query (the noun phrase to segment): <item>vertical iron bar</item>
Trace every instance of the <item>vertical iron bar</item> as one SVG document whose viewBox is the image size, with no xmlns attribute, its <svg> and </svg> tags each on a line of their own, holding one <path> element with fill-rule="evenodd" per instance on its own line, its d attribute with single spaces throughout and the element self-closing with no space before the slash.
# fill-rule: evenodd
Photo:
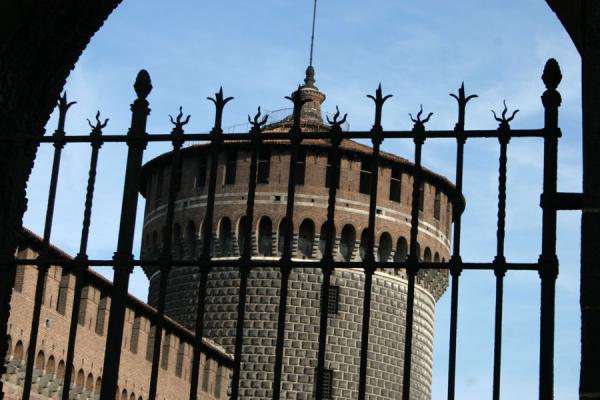
<svg viewBox="0 0 600 400">
<path fill-rule="evenodd" d="M 337 189 L 339 180 L 341 158 L 338 150 L 342 140 L 342 132 L 341 125 L 346 122 L 347 113 L 340 122 L 338 121 L 339 113 L 339 109 L 334 116 L 334 121 L 327 120 L 332 126 L 330 133 L 331 146 L 329 156 L 331 163 L 331 175 L 328 198 L 328 202 L 326 226 L 325 251 L 322 257 L 322 268 L 323 278 L 321 291 L 320 308 L 320 320 L 318 342 L 318 353 L 315 391 L 317 400 L 322 400 L 323 390 L 322 383 L 325 359 L 327 324 L 327 300 L 330 284 L 330 278 L 333 271 L 333 250 L 335 239 L 335 209 Z"/>
<path fill-rule="evenodd" d="M 404 364 L 403 367 L 403 393 L 402 400 L 410 400 L 410 387 L 412 356 L 412 349 L 414 310 L 415 280 L 419 267 L 419 258 L 417 252 L 418 243 L 419 207 L 421 183 L 422 179 L 421 174 L 421 163 L 422 147 L 425 141 L 425 128 L 424 124 L 430 119 L 432 113 L 422 121 L 421 116 L 423 111 L 422 106 L 420 111 L 417 115 L 417 119 L 411 118 L 414 123 L 413 131 L 414 135 L 413 140 L 415 144 L 415 163 L 413 177 L 413 184 L 411 210 L 410 249 L 408 260 L 407 273 L 408 281 L 405 332 Z"/>
<path fill-rule="evenodd" d="M 157 314 L 155 318 L 155 339 L 153 345 L 153 352 L 151 372 L 149 387 L 149 400 L 154 400 L 156 396 L 161 351 L 162 335 L 165 309 L 165 299 L 168 281 L 168 277 L 172 266 L 170 262 L 171 258 L 172 237 L 174 214 L 176 196 L 181 184 L 181 149 L 185 140 L 184 135 L 183 126 L 189 122 L 190 116 L 188 115 L 186 119 L 182 121 L 182 108 L 180 107 L 176 121 L 170 116 L 171 123 L 173 123 L 174 127 L 171 133 L 173 149 L 168 192 L 168 196 L 162 252 L 161 253 L 159 291 L 157 307 Z"/>
<path fill-rule="evenodd" d="M 290 131 L 290 159 L 288 175 L 288 188 L 286 202 L 286 209 L 283 253 L 281 259 L 281 267 L 280 272 L 281 276 L 280 297 L 278 315 L 278 326 L 276 342 L 276 356 L 274 373 L 273 392 L 273 399 L 278 400 L 280 397 L 281 376 L 284 340 L 289 278 L 291 271 L 292 245 L 293 235 L 293 216 L 295 197 L 296 176 L 298 152 L 301 140 L 298 136 L 301 132 L 301 112 L 302 106 L 308 101 L 302 100 L 301 95 L 300 88 L 291 95 L 291 97 L 285 97 L 294 103 L 293 116 L 293 125 Z"/>
<path fill-rule="evenodd" d="M 222 113 L 225 106 L 233 97 L 224 98 L 222 88 L 215 94 L 215 98 L 206 98 L 215 104 L 215 121 L 213 129 L 211 131 L 210 154 L 210 171 L 205 216 L 201 231 L 203 248 L 199 260 L 204 262 L 209 261 L 211 257 L 210 253 L 212 238 L 212 230 L 217 173 L 218 169 L 218 159 L 223 141 L 222 118 Z M 200 267 L 200 272 L 201 276 L 198 295 L 197 311 L 195 327 L 195 336 L 192 365 L 192 376 L 189 400 L 196 400 L 198 387 L 198 377 L 200 369 L 200 363 L 201 347 L 203 342 L 204 314 L 207 286 L 208 275 L 210 271 L 210 267 Z"/>
<path fill-rule="evenodd" d="M 48 258 L 50 239 L 52 227 L 60 165 L 62 150 L 65 144 L 64 139 L 65 133 L 64 129 L 65 125 L 66 114 L 70 106 L 75 104 L 67 102 L 66 93 L 58 100 L 59 118 L 57 128 L 53 135 L 55 148 L 54 152 L 50 184 L 44 230 L 42 250 L 40 256 L 42 262 L 38 267 L 38 271 L 34 304 L 27 354 L 27 359 L 25 379 L 23 389 L 23 400 L 29 400 L 30 396 L 33 374 L 33 365 L 35 356 L 40 319 L 41 308 L 43 300 L 45 283 L 48 270 L 50 266 L 43 261 Z"/>
<path fill-rule="evenodd" d="M 462 270 L 462 261 L 460 253 L 461 219 L 463 210 L 459 210 L 457 206 L 460 202 L 460 197 L 462 196 L 463 180 L 464 152 L 464 147 L 466 142 L 465 127 L 465 112 L 468 101 L 478 96 L 476 95 L 465 96 L 464 82 L 459 89 L 458 95 L 451 94 L 458 102 L 459 115 L 457 124 L 455 126 L 455 131 L 457 142 L 456 171 L 456 198 L 452 208 L 453 218 L 448 220 L 450 224 L 454 220 L 453 252 L 450 261 L 451 287 L 451 313 L 449 347 L 448 388 L 448 400 L 454 400 L 455 396 L 456 356 L 458 304 L 459 281 Z"/>
<path fill-rule="evenodd" d="M 540 349 L 540 371 L 539 394 L 540 400 L 553 400 L 554 334 L 555 302 L 555 284 L 559 269 L 558 259 L 556 255 L 556 209 L 542 202 L 543 211 L 542 234 L 542 251 L 538 262 L 541 281 Z M 542 198 L 546 200 L 556 195 L 557 189 L 557 165 L 558 139 L 560 135 L 558 124 L 558 109 L 561 103 L 561 94 L 556 90 L 561 80 L 562 76 L 559 65 L 553 58 L 546 63 L 542 78 L 547 89 L 542 96 L 542 100 L 545 112 L 544 165 L 543 190 Z"/>
<path fill-rule="evenodd" d="M 149 105 L 147 98 L 152 88 L 150 77 L 146 70 L 142 70 L 138 73 L 134 86 L 138 98 L 131 105 L 132 116 L 131 125 L 128 135 L 128 152 L 119 229 L 117 249 L 113 257 L 114 265 L 114 275 L 109 316 L 100 398 L 102 400 L 112 400 L 115 395 L 118 381 L 126 305 L 128 293 L 129 277 L 133 269 L 133 245 L 142 161 L 147 140 L 146 128 L 147 118 L 150 112 Z"/>
<path fill-rule="evenodd" d="M 246 237 L 240 259 L 245 262 L 240 269 L 240 283 L 238 309 L 236 324 L 236 334 L 234 346 L 234 367 L 232 379 L 232 384 L 231 399 L 237 399 L 239 392 L 239 384 L 241 369 L 241 361 L 243 345 L 243 326 L 245 318 L 245 313 L 247 293 L 247 286 L 250 269 L 249 265 L 252 255 L 252 231 L 254 216 L 254 205 L 255 201 L 258 148 L 260 141 L 261 125 L 258 121 L 260 114 L 260 107 L 250 133 L 252 134 L 251 147 L 251 162 L 249 174 L 249 183 L 246 207 L 246 215 L 245 224 L 242 228 Z M 266 116 L 263 120 L 263 124 L 266 123 Z M 248 120 L 252 123 L 249 116 Z"/>
<path fill-rule="evenodd" d="M 500 396 L 501 355 L 502 339 L 503 294 L 503 281 L 506 271 L 506 262 L 504 254 L 505 230 L 506 206 L 506 186 L 507 164 L 507 145 L 511 135 L 507 124 L 506 128 L 501 127 L 499 131 L 500 150 L 499 165 L 499 181 L 498 204 L 497 239 L 497 253 L 494 260 L 494 271 L 496 278 L 496 291 L 495 314 L 493 380 L 493 400 L 499 400 Z"/>
<path fill-rule="evenodd" d="M 72 375 L 74 368 L 73 364 L 81 300 L 81 296 L 83 289 L 87 282 L 88 261 L 87 250 L 91 220 L 91 216 L 99 150 L 103 143 L 101 138 L 102 128 L 106 126 L 108 119 L 102 124 L 99 119 L 99 111 L 96 116 L 97 123 L 96 126 L 92 126 L 92 131 L 90 135 L 92 139 L 91 144 L 92 150 L 89 169 L 81 237 L 79 253 L 76 257 L 78 264 L 73 269 L 75 280 L 74 296 L 69 331 L 69 339 L 68 343 L 63 387 L 61 400 L 69 400 L 69 395 Z"/>
<path fill-rule="evenodd" d="M 200 275 L 200 280 L 196 313 L 195 334 L 193 346 L 193 356 L 192 363 L 189 400 L 197 400 L 197 395 L 200 366 L 200 361 L 201 349 L 203 341 L 203 328 L 205 303 L 208 275 L 208 269 L 206 268 L 201 270 Z"/>
<path fill-rule="evenodd" d="M 372 265 L 375 261 L 374 252 L 377 199 L 379 164 L 379 160 L 380 146 L 383 140 L 381 136 L 383 132 L 381 124 L 381 117 L 383 104 L 391 95 L 383 97 L 382 94 L 381 85 L 378 86 L 375 97 L 369 96 L 374 100 L 376 107 L 375 122 L 371 130 L 373 147 L 371 161 L 370 196 L 367 236 L 367 247 L 364 262 L 364 272 L 365 276 L 363 306 L 363 310 L 359 375 L 359 381 L 358 400 L 364 400 L 366 396 L 366 389 L 367 369 L 371 302 L 372 280 L 376 268 Z"/>
</svg>

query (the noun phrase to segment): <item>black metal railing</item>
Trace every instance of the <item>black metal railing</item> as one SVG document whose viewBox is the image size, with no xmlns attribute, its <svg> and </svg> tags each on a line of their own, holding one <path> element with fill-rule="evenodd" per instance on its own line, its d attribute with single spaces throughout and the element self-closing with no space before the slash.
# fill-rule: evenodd
<svg viewBox="0 0 600 400">
<path fill-rule="evenodd" d="M 415 283 L 418 272 L 426 269 L 449 271 L 451 276 L 451 294 L 448 387 L 447 399 L 455 399 L 456 350 L 459 284 L 461 273 L 466 270 L 488 270 L 496 275 L 496 295 L 493 382 L 493 400 L 500 397 L 503 290 L 503 282 L 506 271 L 538 271 L 541 283 L 539 399 L 553 399 L 554 321 L 555 283 L 558 271 L 556 251 L 556 210 L 567 209 L 578 198 L 577 194 L 557 193 L 557 143 L 561 134 L 558 124 L 558 109 L 562 100 L 556 89 L 562 78 L 558 63 L 551 58 L 544 68 L 543 79 L 547 89 L 541 97 L 546 117 L 543 129 L 513 130 L 510 125 L 517 111 L 508 118 L 506 105 L 500 117 L 493 113 L 500 126 L 495 130 L 465 130 L 465 111 L 468 102 L 476 96 L 466 96 L 463 84 L 454 96 L 458 105 L 458 119 L 454 129 L 428 131 L 425 125 L 431 116 L 422 119 L 423 109 L 413 118 L 413 129 L 409 131 L 385 131 L 380 123 L 384 104 L 390 96 L 384 96 L 380 86 L 371 98 L 375 104 L 375 118 L 372 130 L 344 132 L 342 127 L 346 120 L 338 111 L 329 122 L 331 129 L 325 132 L 302 132 L 300 113 L 304 103 L 298 90 L 288 98 L 293 104 L 293 126 L 288 133 L 269 133 L 268 139 L 288 140 L 290 144 L 290 158 L 283 254 L 279 260 L 252 258 L 251 242 L 258 154 L 266 136 L 262 134 L 267 121 L 260 111 L 250 120 L 250 133 L 224 134 L 221 124 L 224 108 L 232 98 L 226 98 L 221 89 L 211 100 L 216 107 L 214 128 L 207 134 L 188 134 L 183 129 L 190 117 L 184 118 L 181 108 L 176 118 L 171 118 L 174 128 L 170 134 L 148 134 L 146 126 L 149 109 L 147 98 L 152 88 L 149 73 L 141 70 L 134 85 L 137 96 L 131 107 L 132 115 L 131 125 L 126 135 L 102 135 L 108 119 L 101 123 L 98 113 L 90 135 L 66 135 L 64 128 L 67 111 L 71 105 L 64 96 L 58 101 L 59 123 L 54 135 L 42 137 L 0 137 L 0 146 L 10 142 L 34 146 L 47 143 L 55 146 L 43 239 L 43 249 L 38 259 L 3 259 L 0 265 L 14 272 L 16 265 L 37 265 L 38 273 L 23 392 L 23 400 L 30 399 L 34 361 L 45 280 L 50 264 L 71 269 L 77 278 L 70 326 L 63 399 L 68 399 L 77 331 L 77 317 L 87 269 L 92 266 L 113 266 L 114 278 L 102 377 L 101 400 L 114 399 L 118 379 L 129 281 L 133 268 L 143 266 L 158 266 L 161 273 L 157 306 L 158 311 L 149 390 L 149 399 L 156 399 L 167 282 L 171 268 L 190 265 L 190 260 L 172 259 L 172 232 L 176 195 L 180 185 L 181 149 L 184 144 L 196 141 L 209 141 L 212 154 L 218 154 L 225 140 L 244 140 L 252 146 L 244 231 L 246 239 L 238 260 L 211 258 L 211 229 L 203 229 L 203 254 L 192 263 L 200 272 L 194 346 L 189 399 L 196 400 L 208 278 L 209 271 L 217 266 L 240 270 L 239 302 L 235 342 L 233 375 L 231 383 L 231 400 L 238 399 L 244 329 L 246 290 L 250 271 L 255 268 L 277 268 L 281 279 L 272 399 L 280 398 L 289 273 L 296 268 L 318 268 L 322 270 L 322 291 L 327 294 L 333 270 L 345 267 L 362 268 L 365 274 L 358 398 L 365 399 L 372 277 L 377 268 L 405 269 L 408 280 L 403 376 L 398 378 L 403 383 L 402 399 L 411 399 L 411 373 Z M 303 139 L 329 139 L 331 168 L 331 182 L 338 182 L 340 160 L 339 149 L 342 139 L 368 139 L 372 141 L 370 195 L 367 235 L 366 258 L 361 261 L 339 261 L 334 258 L 334 222 L 337 185 L 331 184 L 329 189 L 324 252 L 320 262 L 292 260 L 292 249 L 296 162 Z M 533 137 L 544 140 L 543 191 L 540 204 L 543 210 L 542 248 L 539 260 L 529 263 L 508 262 L 504 255 L 506 197 L 507 148 L 510 139 Z M 497 255 L 491 262 L 466 262 L 461 259 L 461 230 L 464 148 L 467 140 L 486 138 L 498 140 L 500 145 L 497 235 Z M 373 257 L 380 147 L 384 139 L 412 139 L 415 146 L 409 257 L 404 261 L 378 261 Z M 419 233 L 419 192 L 422 179 L 421 153 L 427 139 L 450 138 L 456 140 L 456 188 L 453 211 L 454 224 L 452 254 L 448 262 L 422 262 L 417 255 L 417 241 Z M 76 259 L 58 259 L 49 250 L 62 148 L 73 143 L 89 143 L 92 148 L 80 249 Z M 137 260 L 133 254 L 136 215 L 144 150 L 149 142 L 171 142 L 173 156 L 169 182 L 164 243 L 159 258 Z M 124 143 L 128 148 L 117 248 L 112 259 L 89 259 L 87 252 L 97 162 L 101 145 L 108 142 Z M 322 400 L 327 332 L 326 296 L 322 296 L 316 379 L 316 400 Z M 217 157 L 211 157 L 204 226 L 212 227 L 215 200 Z M 0 341 L 7 341 L 7 332 L 0 332 Z M 3 293 L 2 299 L 11 299 L 9 293 Z M 4 322 L 9 315 L 0 315 Z"/>
</svg>

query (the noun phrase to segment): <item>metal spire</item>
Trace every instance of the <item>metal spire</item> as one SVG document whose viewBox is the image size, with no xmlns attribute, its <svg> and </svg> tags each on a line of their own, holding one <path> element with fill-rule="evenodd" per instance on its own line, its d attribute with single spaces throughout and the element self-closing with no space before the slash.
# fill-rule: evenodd
<svg viewBox="0 0 600 400">
<path fill-rule="evenodd" d="M 309 66 L 312 66 L 313 62 L 314 37 L 315 29 L 316 18 L 317 0 L 314 0 L 313 16 L 312 25 L 312 32 L 311 36 L 310 53 Z"/>
</svg>

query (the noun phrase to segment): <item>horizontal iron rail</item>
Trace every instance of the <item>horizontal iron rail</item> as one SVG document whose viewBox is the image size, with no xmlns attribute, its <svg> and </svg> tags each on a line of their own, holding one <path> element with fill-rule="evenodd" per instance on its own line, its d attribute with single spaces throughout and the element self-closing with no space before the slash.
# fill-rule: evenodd
<svg viewBox="0 0 600 400">
<path fill-rule="evenodd" d="M 88 143 L 97 139 L 87 135 L 66 135 L 59 138 L 48 136 L 4 136 L 0 137 L 0 142 L 32 143 L 53 143 L 59 141 L 63 143 Z M 268 133 L 261 139 L 266 140 L 289 140 L 293 135 L 297 135 L 302 139 L 331 139 L 331 132 L 301 132 L 296 134 L 284 133 Z M 510 138 L 542 138 L 548 136 L 548 129 L 511 129 L 509 134 Z M 498 138 L 498 129 L 491 130 L 467 130 L 459 134 L 466 138 Z M 383 131 L 379 134 L 382 139 L 411 139 L 415 136 L 413 130 L 407 131 Z M 454 130 L 432 130 L 424 132 L 425 138 L 439 138 L 456 139 L 458 133 Z M 345 131 L 341 136 L 348 139 L 371 139 L 373 134 L 369 131 Z M 188 142 L 193 141 L 204 141 L 209 142 L 213 139 L 210 133 L 192 133 L 184 135 L 184 140 Z M 172 142 L 172 134 L 148 134 L 143 137 L 146 142 Z M 126 134 L 102 135 L 102 142 L 126 142 L 132 140 Z M 253 139 L 250 133 L 229 133 L 223 135 L 223 140 L 244 140 L 249 142 Z"/>
<path fill-rule="evenodd" d="M 281 265 L 281 260 L 273 258 L 268 260 L 262 259 L 243 260 L 235 259 L 216 259 L 196 261 L 184 260 L 169 260 L 169 265 L 176 267 L 186 267 L 195 266 L 200 268 L 219 267 L 229 267 L 234 269 L 243 266 L 270 268 Z M 79 265 L 78 260 L 52 259 L 13 259 L 0 265 L 32 265 L 37 266 L 42 264 L 70 267 Z M 460 267 L 464 270 L 494 270 L 497 265 L 493 262 L 463 262 Z M 511 262 L 506 262 L 506 270 L 536 271 L 540 268 L 538 263 Z M 378 269 L 405 269 L 409 267 L 409 261 L 395 262 L 375 262 L 369 264 Z M 322 268 L 324 264 L 321 260 L 309 261 L 299 261 L 293 259 L 289 262 L 293 268 Z M 335 261 L 327 264 L 333 268 L 364 268 L 365 261 Z M 418 264 L 419 269 L 434 269 L 445 270 L 453 267 L 450 262 L 422 262 Z M 86 261 L 86 265 L 100 267 L 111 267 L 115 264 L 113 259 L 93 259 Z M 164 259 L 156 259 L 154 260 L 132 260 L 131 266 L 160 266 Z"/>
</svg>

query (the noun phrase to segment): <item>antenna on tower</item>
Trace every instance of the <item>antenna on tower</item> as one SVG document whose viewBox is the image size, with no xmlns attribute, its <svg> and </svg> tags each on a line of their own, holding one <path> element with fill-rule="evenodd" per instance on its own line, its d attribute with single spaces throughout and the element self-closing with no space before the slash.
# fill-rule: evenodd
<svg viewBox="0 0 600 400">
<path fill-rule="evenodd" d="M 312 66 L 313 62 L 313 58 L 314 40 L 315 26 L 316 20 L 317 0 L 314 0 L 313 14 L 312 27 L 311 42 L 310 47 L 310 51 L 309 66 Z"/>
</svg>

